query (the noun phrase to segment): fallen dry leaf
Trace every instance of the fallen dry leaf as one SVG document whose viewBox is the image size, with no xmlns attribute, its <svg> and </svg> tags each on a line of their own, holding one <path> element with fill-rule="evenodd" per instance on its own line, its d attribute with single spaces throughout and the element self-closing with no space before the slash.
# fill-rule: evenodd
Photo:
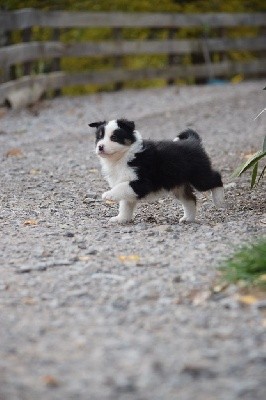
<svg viewBox="0 0 266 400">
<path fill-rule="evenodd" d="M 138 255 L 134 254 L 130 255 L 119 255 L 118 257 L 119 261 L 124 262 L 122 263 L 129 262 L 137 262 L 141 259 L 140 258 Z"/>
<path fill-rule="evenodd" d="M 209 290 L 203 291 L 205 290 L 201 291 L 200 291 L 194 295 L 194 297 L 190 300 L 192 300 L 192 304 L 196 306 L 200 305 L 204 303 L 209 299 L 211 295 L 211 291 Z"/>
<path fill-rule="evenodd" d="M 54 376 L 50 375 L 46 375 L 42 377 L 43 382 L 48 386 L 51 387 L 57 387 L 59 384 L 59 382 Z"/>
<path fill-rule="evenodd" d="M 29 220 L 24 221 L 24 225 L 33 225 L 33 226 L 38 224 L 38 222 L 37 221 L 33 219 L 29 219 Z"/>
<path fill-rule="evenodd" d="M 32 175 L 36 175 L 40 173 L 40 170 L 36 169 L 31 169 L 29 173 Z"/>
<path fill-rule="evenodd" d="M 248 305 L 253 305 L 257 303 L 258 302 L 258 298 L 252 295 L 239 295 L 238 294 L 237 299 L 241 304 Z"/>
<path fill-rule="evenodd" d="M 91 257 L 89 256 L 78 256 L 78 260 L 81 261 L 87 261 L 91 259 Z"/>
<path fill-rule="evenodd" d="M 105 204 L 112 205 L 116 204 L 116 202 L 111 200 L 107 200 L 106 199 Z"/>
<path fill-rule="evenodd" d="M 96 169 L 92 168 L 94 169 L 89 169 L 89 172 L 92 173 L 98 173 L 99 171 L 100 170 Z"/>
<path fill-rule="evenodd" d="M 12 148 L 14 149 L 10 149 L 8 152 L 7 150 L 6 157 L 18 157 L 22 156 L 22 150 L 18 148 Z"/>
<path fill-rule="evenodd" d="M 213 287 L 213 293 L 219 293 L 223 291 L 228 288 L 228 283 L 223 282 L 219 284 L 218 284 Z"/>
<path fill-rule="evenodd" d="M 23 299 L 23 303 L 27 305 L 34 305 L 36 302 L 34 298 L 30 297 L 27 297 Z"/>
</svg>

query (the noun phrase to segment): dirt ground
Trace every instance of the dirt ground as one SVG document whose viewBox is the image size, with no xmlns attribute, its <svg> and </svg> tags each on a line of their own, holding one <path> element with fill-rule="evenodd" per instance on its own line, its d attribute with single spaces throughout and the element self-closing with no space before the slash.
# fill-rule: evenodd
<svg viewBox="0 0 266 400">
<path fill-rule="evenodd" d="M 249 190 L 250 174 L 232 180 L 231 175 L 236 166 L 261 147 L 265 133 L 265 114 L 254 121 L 255 116 L 266 106 L 265 82 L 258 81 L 233 85 L 155 89 L 101 94 L 75 98 L 61 98 L 43 102 L 27 110 L 17 111 L 0 110 L 0 228 L 0 400 L 110 400 L 262 400 L 266 398 L 265 380 L 266 372 L 266 305 L 264 300 L 258 304 L 246 305 L 239 301 L 234 285 L 221 290 L 218 271 L 219 264 L 240 245 L 266 234 L 265 182 L 253 191 Z M 145 138 L 172 138 L 184 128 L 191 127 L 199 132 L 215 167 L 222 172 L 226 190 L 226 210 L 215 210 L 209 195 L 198 194 L 198 223 L 180 224 L 181 206 L 168 197 L 156 203 L 139 204 L 133 224 L 115 225 L 107 222 L 117 211 L 117 205 L 102 202 L 101 195 L 108 187 L 101 177 L 99 163 L 94 153 L 94 131 L 87 126 L 90 122 L 118 117 L 132 119 Z"/>
</svg>

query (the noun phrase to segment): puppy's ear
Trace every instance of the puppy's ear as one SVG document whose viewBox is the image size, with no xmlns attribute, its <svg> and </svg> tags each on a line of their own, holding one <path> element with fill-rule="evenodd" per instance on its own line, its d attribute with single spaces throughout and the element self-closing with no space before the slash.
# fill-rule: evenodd
<svg viewBox="0 0 266 400">
<path fill-rule="evenodd" d="M 98 128 L 100 126 L 105 124 L 107 122 L 105 121 L 101 121 L 103 122 L 98 121 L 100 122 L 95 122 L 88 124 L 91 128 L 92 127 Z"/>
<path fill-rule="evenodd" d="M 118 119 L 117 122 L 118 126 L 126 131 L 131 132 L 133 132 L 135 129 L 135 123 L 132 121 L 131 121 L 124 119 Z"/>
</svg>

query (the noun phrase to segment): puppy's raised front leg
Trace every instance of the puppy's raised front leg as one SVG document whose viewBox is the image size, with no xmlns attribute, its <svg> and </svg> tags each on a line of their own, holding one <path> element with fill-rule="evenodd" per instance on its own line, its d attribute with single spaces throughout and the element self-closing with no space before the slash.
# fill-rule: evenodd
<svg viewBox="0 0 266 400">
<path fill-rule="evenodd" d="M 108 191 L 103 193 L 102 198 L 103 200 L 107 200 L 116 201 L 118 202 L 122 200 L 126 200 L 130 202 L 135 201 L 136 201 L 137 197 L 137 195 L 129 184 L 129 182 L 122 182 L 113 187 L 112 189 Z"/>
<path fill-rule="evenodd" d="M 111 218 L 110 221 L 113 222 L 125 223 L 131 221 L 133 216 L 134 209 L 136 205 L 136 202 L 130 202 L 125 200 L 121 200 L 119 204 L 119 214 L 116 216 Z"/>
</svg>

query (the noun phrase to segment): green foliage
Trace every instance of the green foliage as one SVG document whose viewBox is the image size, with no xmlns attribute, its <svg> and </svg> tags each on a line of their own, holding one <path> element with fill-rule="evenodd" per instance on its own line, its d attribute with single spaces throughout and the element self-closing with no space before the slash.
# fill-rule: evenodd
<svg viewBox="0 0 266 400">
<path fill-rule="evenodd" d="M 228 1 L 220 0 L 136 0 L 127 1 L 129 0 L 97 0 L 77 0 L 74 2 L 70 0 L 2 0 L 1 6 L 11 10 L 30 7 L 49 10 L 63 10 L 96 11 L 150 11 L 154 12 L 158 11 L 169 12 L 239 12 L 261 12 L 266 11 L 266 4 L 264 0 L 232 0 Z"/>
<path fill-rule="evenodd" d="M 236 283 L 239 281 L 241 281 L 248 285 L 258 285 L 266 288 L 266 238 L 263 238 L 257 242 L 250 245 L 245 245 L 239 250 L 222 265 L 220 269 L 225 280 L 231 283 Z"/>
<path fill-rule="evenodd" d="M 258 151 L 254 154 L 243 164 L 238 167 L 233 174 L 233 177 L 239 176 L 243 174 L 246 170 L 252 169 L 251 180 L 251 188 L 258 184 L 263 177 L 266 169 L 266 166 L 264 166 L 257 180 L 258 173 L 258 169 L 259 161 L 266 156 L 266 136 L 265 136 L 263 145 L 262 149 Z"/>
<path fill-rule="evenodd" d="M 24 8 L 34 8 L 44 10 L 90 11 L 97 12 L 103 11 L 146 12 L 177 12 L 181 13 L 214 12 L 259 12 L 266 11 L 266 2 L 262 0 L 233 0 L 229 1 L 217 0 L 141 0 L 97 0 L 78 0 L 74 2 L 70 0 L 2 0 L 1 7 L 8 10 L 12 10 Z M 116 57 L 89 57 L 73 58 L 69 57 L 61 60 L 61 69 L 67 72 L 73 72 L 111 69 L 116 67 Z M 113 30 L 109 28 L 95 28 L 77 29 L 61 30 L 60 40 L 66 43 L 89 41 L 107 41 L 113 39 Z M 151 67 L 162 67 L 168 64 L 168 58 L 164 55 L 143 55 L 139 56 L 123 56 L 122 67 L 133 69 Z M 169 34 L 168 29 L 122 28 L 121 33 L 121 40 L 132 40 L 167 39 Z M 181 39 L 201 37 L 206 34 L 210 37 L 216 37 L 219 33 L 217 29 L 204 28 L 184 28 L 176 30 L 174 37 Z M 104 89 L 113 90 L 115 85 L 85 85 L 77 87 L 64 89 L 62 93 L 73 94 L 89 93 Z M 227 29 L 225 34 L 229 37 L 245 37 L 256 36 L 258 32 L 257 28 L 240 27 L 236 29 Z M 53 29 L 35 27 L 33 31 L 32 40 L 44 41 L 53 39 Z M 156 79 L 148 81 L 128 82 L 123 86 L 137 88 L 153 86 L 161 87 L 166 80 Z M 233 51 L 228 53 L 228 58 L 232 60 L 246 60 L 254 57 L 253 52 Z M 51 63 L 48 59 L 33 63 L 33 69 L 35 73 L 42 72 L 49 72 Z M 183 65 L 189 65 L 193 61 L 190 55 L 179 56 L 179 62 Z M 15 32 L 12 37 L 12 42 L 17 43 L 21 41 L 21 32 Z M 213 62 L 221 61 L 222 54 L 214 52 L 211 56 Z M 182 79 L 182 83 L 194 83 L 193 78 Z M 15 67 L 19 77 L 22 70 L 20 66 Z"/>
</svg>

